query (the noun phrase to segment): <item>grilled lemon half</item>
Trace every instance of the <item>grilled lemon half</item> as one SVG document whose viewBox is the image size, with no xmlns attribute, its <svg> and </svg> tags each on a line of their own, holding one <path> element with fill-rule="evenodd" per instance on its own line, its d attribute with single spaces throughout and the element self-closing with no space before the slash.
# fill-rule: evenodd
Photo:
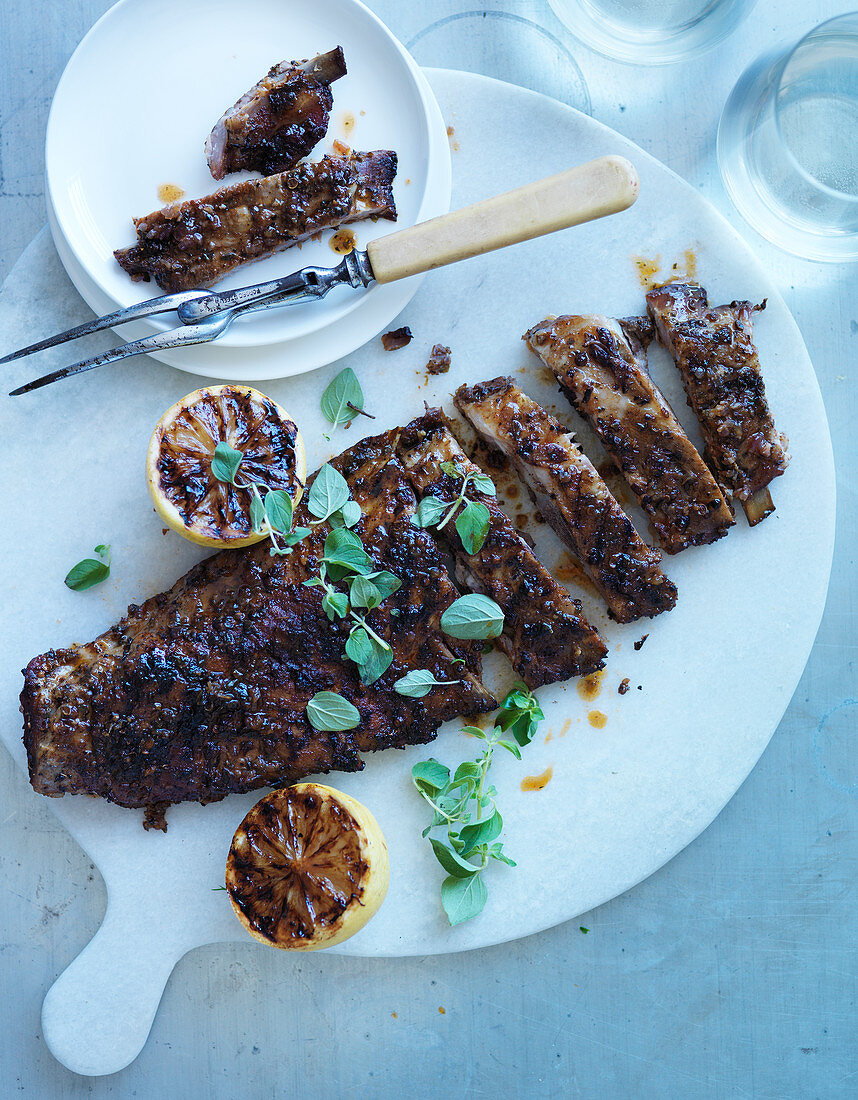
<svg viewBox="0 0 858 1100">
<path fill-rule="evenodd" d="M 253 481 L 266 489 L 287 491 L 297 506 L 306 479 L 306 461 L 302 436 L 288 413 L 264 394 L 247 386 L 230 384 L 198 389 L 176 403 L 162 415 L 151 437 L 146 460 L 148 486 L 157 512 L 170 528 L 195 543 L 209 547 L 241 547 L 260 541 L 266 534 L 253 531 L 250 516 L 251 490 L 240 487 Z M 235 485 L 217 480 L 211 466 L 217 444 L 222 442 L 243 453 Z"/>
<path fill-rule="evenodd" d="M 254 938 L 276 948 L 309 951 L 339 944 L 354 935 L 376 913 L 386 895 L 389 878 L 388 849 L 382 832 L 372 813 L 355 799 L 330 787 L 315 783 L 301 783 L 269 793 L 250 810 L 234 834 L 226 865 L 225 884 L 238 919 Z"/>
</svg>

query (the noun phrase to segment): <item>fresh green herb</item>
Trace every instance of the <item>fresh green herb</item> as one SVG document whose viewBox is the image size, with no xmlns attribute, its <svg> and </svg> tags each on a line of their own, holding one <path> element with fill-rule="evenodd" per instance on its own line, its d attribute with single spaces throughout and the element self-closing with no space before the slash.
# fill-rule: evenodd
<svg viewBox="0 0 858 1100">
<path fill-rule="evenodd" d="M 212 888 L 212 892 L 224 891 L 225 892 L 227 888 L 224 886 L 218 886 L 220 887 Z"/>
<path fill-rule="evenodd" d="M 520 749 L 530 743 L 535 735 L 540 721 L 544 720 L 544 714 L 534 694 L 523 684 L 519 683 L 506 695 L 494 724 L 503 732 L 511 734 L 515 742 L 508 742 L 504 745 L 519 759 L 521 759 Z"/>
<path fill-rule="evenodd" d="M 402 696 L 413 698 L 422 698 L 427 695 L 434 686 L 449 686 L 460 683 L 460 680 L 443 681 L 437 680 L 431 671 L 424 669 L 418 669 L 411 671 L 395 682 L 393 686 L 395 691 Z"/>
<path fill-rule="evenodd" d="M 285 490 L 271 490 L 263 483 L 248 479 L 239 482 L 238 475 L 244 456 L 242 451 L 232 448 L 228 443 L 218 442 L 210 465 L 213 474 L 218 480 L 251 493 L 249 513 L 252 530 L 256 533 L 266 532 L 271 543 L 269 552 L 272 556 L 290 554 L 292 546 L 303 540 L 310 532 L 309 528 L 292 529 L 294 507 L 293 500 Z"/>
<path fill-rule="evenodd" d="M 64 579 L 66 586 L 75 591 L 83 591 L 103 581 L 110 575 L 110 545 L 100 544 L 93 549 L 102 561 L 94 558 L 86 558 L 77 563 L 68 573 Z"/>
<path fill-rule="evenodd" d="M 315 730 L 326 732 L 338 732 L 355 728 L 360 722 L 360 714 L 355 706 L 338 693 L 329 691 L 322 691 L 315 694 L 308 702 L 306 710 L 308 720 Z"/>
<path fill-rule="evenodd" d="M 581 926 L 579 926 L 579 931 L 584 934 L 585 934 L 589 933 L 589 929 L 585 927 Z"/>
<path fill-rule="evenodd" d="M 375 571 L 359 537 L 346 527 L 337 527 L 330 531 L 325 541 L 322 561 L 317 575 L 304 582 L 306 587 L 322 587 L 324 591 L 322 606 L 329 620 L 350 618 L 353 624 L 345 649 L 346 656 L 357 664 L 362 682 L 367 686 L 378 680 L 392 663 L 393 655 L 390 645 L 372 629 L 362 612 L 373 610 L 402 586 L 400 580 L 387 570 Z M 347 592 L 335 587 L 336 582 L 345 585 Z"/>
<path fill-rule="evenodd" d="M 322 412 L 328 421 L 335 426 L 346 423 L 353 419 L 354 415 L 364 410 L 364 396 L 359 382 L 354 372 L 350 367 L 346 367 L 336 376 L 323 392 L 320 403 Z"/>
<path fill-rule="evenodd" d="M 324 522 L 344 507 L 349 501 L 350 495 L 348 485 L 342 475 L 331 464 L 327 463 L 321 467 L 313 481 L 308 494 L 308 508 L 311 514 L 317 518 L 318 523 Z"/>
<path fill-rule="evenodd" d="M 492 639 L 502 634 L 504 619 L 503 611 L 494 600 L 481 594 L 472 593 L 458 598 L 443 613 L 440 621 L 441 629 L 451 637 L 468 640 L 479 639 Z"/>
<path fill-rule="evenodd" d="M 456 499 L 451 503 L 434 496 L 427 496 L 422 499 L 411 521 L 413 525 L 424 528 L 436 526 L 439 531 L 445 527 L 461 505 L 465 505 L 454 523 L 466 552 L 472 555 L 478 553 L 484 543 L 490 525 L 490 513 L 485 504 L 479 501 L 469 501 L 465 495 L 471 486 L 484 495 L 496 496 L 496 488 L 491 478 L 479 472 L 468 473 L 455 462 L 446 461 L 441 463 L 441 470 L 449 476 L 461 479 L 462 484 Z"/>
<path fill-rule="evenodd" d="M 461 762 L 452 775 L 447 767 L 434 758 L 419 762 L 412 769 L 412 781 L 419 794 L 433 808 L 432 820 L 422 834 L 429 841 L 436 859 L 446 873 L 441 888 L 441 902 L 451 925 L 459 924 L 478 915 L 486 905 L 487 890 L 482 874 L 493 860 L 515 867 L 515 862 L 505 854 L 499 837 L 503 828 L 503 820 L 495 804 L 496 790 L 487 780 L 495 748 L 504 748 L 520 759 L 519 744 L 500 737 L 524 714 L 535 724 L 543 715 L 534 696 L 523 684 L 517 684 L 504 701 L 492 731 L 488 735 L 478 727 L 464 727 L 463 731 L 484 742 L 484 749 L 478 760 Z M 537 728 L 527 726 L 528 742 Z M 519 717 L 509 721 L 511 715 Z"/>
</svg>

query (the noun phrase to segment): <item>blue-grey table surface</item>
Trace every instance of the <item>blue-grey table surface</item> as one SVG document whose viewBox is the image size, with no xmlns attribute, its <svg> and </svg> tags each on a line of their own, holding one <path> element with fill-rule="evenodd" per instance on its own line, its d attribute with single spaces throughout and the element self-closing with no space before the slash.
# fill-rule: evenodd
<svg viewBox="0 0 858 1100">
<path fill-rule="evenodd" d="M 663 68 L 636 68 L 601 58 L 571 37 L 543 0 L 499 0 L 476 14 L 467 0 L 370 0 L 370 4 L 423 63 L 482 71 L 582 104 L 574 62 L 588 83 L 593 116 L 627 135 L 698 187 L 744 235 L 774 276 L 801 328 L 817 371 L 828 411 L 837 462 L 839 515 L 835 563 L 826 612 L 812 656 L 786 715 L 757 767 L 721 815 L 700 838 L 648 881 L 583 918 L 522 941 L 463 955 L 389 960 L 312 956 L 295 960 L 250 943 L 199 948 L 181 960 L 169 983 L 147 1046 L 134 1064 L 108 1079 L 79 1078 L 55 1062 L 41 1039 L 39 1014 L 45 990 L 95 933 L 107 901 L 100 876 L 4 753 L 0 753 L 0 1097 L 308 1097 L 354 1094 L 370 1097 L 682 1097 L 858 1097 L 856 1026 L 856 796 L 858 792 L 858 688 L 855 683 L 856 359 L 858 352 L 858 265 L 820 265 L 789 257 L 759 238 L 732 209 L 717 174 L 715 136 L 720 108 L 740 72 L 759 53 L 838 13 L 846 0 L 762 0 L 730 38 L 699 59 Z M 67 58 L 110 0 L 3 0 L 0 4 L 0 279 L 44 223 L 43 138 L 50 101 Z M 136 72 L 129 42 L 129 78 L 144 87 L 153 74 Z"/>
</svg>

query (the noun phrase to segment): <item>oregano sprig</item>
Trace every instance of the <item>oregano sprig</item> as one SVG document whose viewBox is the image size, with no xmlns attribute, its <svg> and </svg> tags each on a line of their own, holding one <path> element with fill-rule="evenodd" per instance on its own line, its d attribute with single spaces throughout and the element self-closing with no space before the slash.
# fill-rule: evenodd
<svg viewBox="0 0 858 1100">
<path fill-rule="evenodd" d="M 460 506 L 464 505 L 454 524 L 466 552 L 472 555 L 478 553 L 486 539 L 490 523 L 490 512 L 484 503 L 467 499 L 467 491 L 471 486 L 483 495 L 497 496 L 496 487 L 490 477 L 478 471 L 468 473 L 456 462 L 446 461 L 441 463 L 441 470 L 450 477 L 461 479 L 462 484 L 456 499 L 451 503 L 432 495 L 424 497 L 420 502 L 411 522 L 416 526 L 424 528 L 435 527 L 441 532 L 456 513 Z"/>
<path fill-rule="evenodd" d="M 421 796 L 433 809 L 432 820 L 423 832 L 446 875 L 441 886 L 441 902 L 450 924 L 455 925 L 478 915 L 486 905 L 487 888 L 482 875 L 493 861 L 515 866 L 515 862 L 505 854 L 499 837 L 503 827 L 503 820 L 495 801 L 497 789 L 487 781 L 495 749 L 501 747 L 521 759 L 520 748 L 531 741 L 544 715 L 533 693 L 523 684 L 516 684 L 502 704 L 492 730 L 488 733 L 475 726 L 464 727 L 463 731 L 483 742 L 484 748 L 478 760 L 461 762 L 452 774 L 447 767 L 432 757 L 412 767 L 412 782 Z M 504 732 L 511 732 L 514 740 L 505 739 Z"/>
<path fill-rule="evenodd" d="M 98 558 L 85 558 L 73 566 L 64 579 L 65 586 L 75 591 L 83 591 L 103 581 L 110 575 L 110 545 L 100 544 L 93 549 Z"/>
<path fill-rule="evenodd" d="M 231 447 L 227 442 L 218 442 L 210 465 L 213 474 L 218 480 L 251 493 L 249 512 L 252 530 L 256 533 L 266 533 L 271 543 L 269 552 L 272 556 L 289 554 L 293 546 L 311 533 L 309 528 L 293 529 L 294 504 L 289 494 L 283 489 L 272 490 L 262 483 L 249 478 L 239 481 L 238 475 L 244 455 L 242 451 Z"/>
</svg>

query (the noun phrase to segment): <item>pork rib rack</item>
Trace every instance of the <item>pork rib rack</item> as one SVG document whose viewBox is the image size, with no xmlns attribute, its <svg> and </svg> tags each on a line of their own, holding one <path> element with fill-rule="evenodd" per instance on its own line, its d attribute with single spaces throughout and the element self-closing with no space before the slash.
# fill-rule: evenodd
<svg viewBox="0 0 858 1100">
<path fill-rule="evenodd" d="M 286 557 L 271 558 L 265 542 L 244 550 L 221 552 L 197 565 L 168 591 L 130 608 L 126 617 L 91 643 L 45 653 L 28 664 L 21 698 L 31 782 L 36 790 L 49 796 L 87 792 L 127 807 L 145 807 L 149 823 L 162 827 L 165 806 L 182 801 L 214 802 L 232 793 L 285 784 L 314 772 L 361 770 L 360 752 L 429 742 L 445 719 L 493 710 L 498 704 L 481 683 L 481 642 L 457 641 L 440 632 L 440 616 L 458 595 L 430 535 L 410 524 L 416 503 L 412 488 L 393 452 L 393 433 L 364 440 L 332 462 L 346 478 L 364 514 L 356 529 L 377 569 L 390 569 L 403 586 L 367 617 L 373 629 L 389 642 L 396 657 L 387 672 L 372 686 L 361 685 L 356 666 L 343 658 L 347 627 L 342 621 L 329 622 L 321 607 L 322 589 L 301 583 L 316 573 L 328 525 L 320 525 Z M 313 730 L 305 715 L 308 699 L 320 690 L 336 690 L 356 706 L 362 719 L 356 730 L 330 733 Z M 455 681 L 417 701 L 395 693 L 393 682 L 413 669 L 429 669 L 440 681 Z M 310 525 L 303 504 L 296 512 L 296 525 Z"/>
</svg>

